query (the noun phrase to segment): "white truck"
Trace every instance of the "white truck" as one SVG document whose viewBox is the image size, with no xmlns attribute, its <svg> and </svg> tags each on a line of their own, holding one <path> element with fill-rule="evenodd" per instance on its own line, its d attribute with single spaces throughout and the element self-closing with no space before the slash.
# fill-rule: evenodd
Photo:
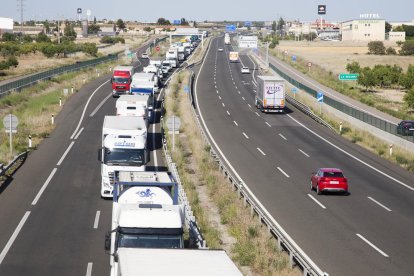
<svg viewBox="0 0 414 276">
<path fill-rule="evenodd" d="M 115 181 L 113 193 L 113 202 L 111 231 L 106 235 L 105 242 L 105 249 L 110 252 L 111 276 L 119 275 L 119 252 L 126 248 L 184 248 L 184 206 L 178 204 L 178 186 L 169 172 L 135 172 L 121 171 L 115 173 Z"/>
<path fill-rule="evenodd" d="M 170 48 L 166 54 L 166 60 L 169 60 L 173 68 L 179 67 L 178 66 L 178 48 L 171 48 L 170 46 Z"/>
<path fill-rule="evenodd" d="M 135 88 L 134 85 L 141 82 L 152 82 L 154 85 L 154 93 L 157 93 L 159 89 L 158 83 L 159 83 L 157 74 L 153 72 L 141 72 L 139 73 L 135 73 L 132 78 L 131 87 L 131 89 Z"/>
<path fill-rule="evenodd" d="M 239 58 L 239 53 L 235 51 L 230 51 L 229 54 L 229 61 L 233 63 L 234 63 L 238 62 Z"/>
<path fill-rule="evenodd" d="M 148 275 L 159 276 L 163 275 L 174 276 L 209 276 L 213 275 L 218 276 L 242 276 L 242 274 L 224 250 L 211 250 L 189 249 L 164 249 L 142 248 L 137 249 L 129 248 L 119 248 L 117 256 L 118 258 L 118 268 L 117 273 L 111 276 L 125 276 Z"/>
<path fill-rule="evenodd" d="M 185 47 L 183 46 L 179 46 L 178 49 L 178 60 L 180 61 L 184 61 L 186 56 L 185 53 Z"/>
<path fill-rule="evenodd" d="M 265 113 L 278 112 L 284 112 L 285 108 L 285 80 L 277 76 L 257 76 L 257 92 L 255 96 L 255 106 L 260 110 Z"/>
<path fill-rule="evenodd" d="M 226 45 L 230 45 L 231 44 L 230 37 L 228 33 L 226 33 L 224 37 L 224 44 Z"/>
<path fill-rule="evenodd" d="M 107 198 L 113 197 L 114 171 L 145 171 L 145 166 L 148 161 L 147 138 L 147 129 L 145 120 L 143 118 L 130 116 L 105 116 L 102 131 L 102 147 L 99 151 L 99 160 L 101 163 L 101 197 Z"/>
<path fill-rule="evenodd" d="M 152 122 L 153 117 L 153 110 L 149 110 L 150 100 L 149 95 L 121 95 L 116 102 L 116 116 L 135 116 L 142 117 L 146 122 L 148 127 L 149 122 Z"/>
</svg>

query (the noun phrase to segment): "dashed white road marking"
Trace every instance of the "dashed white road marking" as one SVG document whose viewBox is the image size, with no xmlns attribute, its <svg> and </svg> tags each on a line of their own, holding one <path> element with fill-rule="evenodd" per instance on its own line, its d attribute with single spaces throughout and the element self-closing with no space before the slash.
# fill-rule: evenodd
<svg viewBox="0 0 414 276">
<path fill-rule="evenodd" d="M 61 164 L 64 160 L 67 154 L 68 154 L 75 142 L 73 141 L 72 141 L 64 153 L 61 157 L 57 164 L 57 166 L 60 166 Z"/>
<path fill-rule="evenodd" d="M 228 110 L 226 111 L 229 116 L 230 116 L 230 112 Z"/>
<path fill-rule="evenodd" d="M 218 96 L 220 100 L 221 100 L 221 96 Z"/>
<path fill-rule="evenodd" d="M 271 126 L 268 122 L 265 122 L 270 128 Z"/>
<path fill-rule="evenodd" d="M 308 195 L 309 197 L 321 207 L 321 208 L 326 209 L 326 207 L 315 198 L 313 196 L 309 194 Z"/>
<path fill-rule="evenodd" d="M 249 104 L 248 103 L 249 108 L 251 108 L 253 107 Z"/>
<path fill-rule="evenodd" d="M 285 177 L 289 178 L 290 177 L 284 170 L 279 167 L 276 168 L 281 172 L 281 173 L 285 175 Z"/>
<path fill-rule="evenodd" d="M 243 97 L 242 98 L 245 102 L 245 98 Z"/>
<path fill-rule="evenodd" d="M 283 136 L 283 135 L 279 133 L 278 135 L 282 138 L 282 139 L 287 140 L 287 138 Z"/>
<path fill-rule="evenodd" d="M 36 205 L 40 197 L 46 188 L 53 177 L 57 170 L 57 168 L 54 168 L 45 182 L 39 191 L 32 203 L 32 205 Z"/>
<path fill-rule="evenodd" d="M 92 275 L 92 271 L 93 263 L 91 262 L 89 263 L 88 263 L 87 267 L 86 276 L 91 276 Z"/>
<path fill-rule="evenodd" d="M 83 132 L 84 128 L 81 128 L 77 135 L 75 136 L 74 140 L 77 140 L 81 133 Z"/>
<path fill-rule="evenodd" d="M 222 106 L 225 107 L 225 105 L 226 104 L 222 103 Z"/>
<path fill-rule="evenodd" d="M 238 125 L 238 124 L 235 120 L 234 123 L 237 127 Z"/>
<path fill-rule="evenodd" d="M 369 199 L 386 210 L 389 212 L 393 211 L 381 203 L 369 196 L 368 195 L 368 199 Z"/>
<path fill-rule="evenodd" d="M 259 148 L 256 149 L 264 156 L 267 155 Z"/>
<path fill-rule="evenodd" d="M 244 135 L 246 139 L 250 139 L 249 138 L 246 133 L 243 132 L 243 136 Z"/>
<path fill-rule="evenodd" d="M 94 219 L 94 224 L 93 228 L 96 229 L 98 228 L 100 215 L 100 211 L 99 210 L 96 212 L 95 221 Z"/>
<path fill-rule="evenodd" d="M 369 245 L 382 255 L 387 258 L 389 257 L 386 253 L 381 250 L 376 246 L 360 234 L 357 233 L 356 235 Z"/>
<path fill-rule="evenodd" d="M 257 112 L 254 113 L 259 117 L 260 117 L 260 114 Z"/>
<path fill-rule="evenodd" d="M 309 155 L 302 150 L 300 149 L 298 149 L 301 153 L 307 157 L 311 157 Z"/>
</svg>

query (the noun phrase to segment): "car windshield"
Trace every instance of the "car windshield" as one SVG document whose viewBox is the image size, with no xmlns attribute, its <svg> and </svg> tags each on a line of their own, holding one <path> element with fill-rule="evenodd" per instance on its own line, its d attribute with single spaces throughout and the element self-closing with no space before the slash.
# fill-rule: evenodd
<svg viewBox="0 0 414 276">
<path fill-rule="evenodd" d="M 343 178 L 344 177 L 342 173 L 343 172 L 324 172 L 323 175 L 325 177 L 339 178 Z"/>
<path fill-rule="evenodd" d="M 110 149 L 106 148 L 105 151 L 104 163 L 108 165 L 127 165 L 140 166 L 144 164 L 145 157 L 145 153 L 143 149 L 130 149 L 120 148 Z"/>
<path fill-rule="evenodd" d="M 125 84 L 129 83 L 129 78 L 115 77 L 114 76 L 113 81 L 114 83 L 118 83 Z"/>
<path fill-rule="evenodd" d="M 182 248 L 181 235 L 170 235 L 138 234 L 119 234 L 118 239 L 118 247 L 137 248 Z"/>
</svg>

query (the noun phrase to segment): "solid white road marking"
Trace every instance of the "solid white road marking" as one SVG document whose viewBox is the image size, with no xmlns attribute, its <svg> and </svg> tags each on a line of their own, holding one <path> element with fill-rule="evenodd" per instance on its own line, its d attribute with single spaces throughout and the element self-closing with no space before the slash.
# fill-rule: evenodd
<svg viewBox="0 0 414 276">
<path fill-rule="evenodd" d="M 268 122 L 265 122 L 270 128 L 271 126 Z"/>
<path fill-rule="evenodd" d="M 110 94 L 102 100 L 100 104 L 98 104 L 98 105 L 89 116 L 89 117 L 93 117 L 103 105 L 112 95 L 113 94 Z"/>
<path fill-rule="evenodd" d="M 90 101 L 96 92 L 104 85 L 110 81 L 111 80 L 108 80 L 103 83 L 97 88 L 95 90 L 88 99 L 85 106 L 80 119 L 78 125 L 70 138 L 71 140 L 75 136 L 79 129 L 82 122 L 87 108 Z"/>
<path fill-rule="evenodd" d="M 93 228 L 96 229 L 98 228 L 99 220 L 100 216 L 100 212 L 99 209 L 96 213 L 95 220 L 94 219 L 94 224 Z"/>
<path fill-rule="evenodd" d="M 238 125 L 238 124 L 235 120 L 234 123 L 237 127 Z"/>
<path fill-rule="evenodd" d="M 279 133 L 278 135 L 285 140 L 287 140 L 287 138 L 283 136 L 283 135 Z"/>
<path fill-rule="evenodd" d="M 309 155 L 302 150 L 300 149 L 298 149 L 302 154 L 308 157 L 311 157 Z"/>
<path fill-rule="evenodd" d="M 36 205 L 40 197 L 46 188 L 53 177 L 57 170 L 57 168 L 54 168 L 45 182 L 39 191 L 32 203 L 32 205 Z"/>
<path fill-rule="evenodd" d="M 284 171 L 279 167 L 276 168 L 281 172 L 281 173 L 285 175 L 285 177 L 289 178 L 290 176 Z"/>
<path fill-rule="evenodd" d="M 83 132 L 84 128 L 81 128 L 77 135 L 76 135 L 74 139 L 77 140 L 81 133 Z"/>
<path fill-rule="evenodd" d="M 414 188 L 399 180 L 385 173 L 373 166 L 355 156 L 336 145 L 323 137 L 310 129 L 294 118 L 288 114 L 285 114 L 289 117 L 294 121 L 311 133 L 317 137 L 324 141 L 336 149 L 347 155 L 355 160 L 368 167 L 380 174 L 401 185 L 414 192 Z"/>
<path fill-rule="evenodd" d="M 311 195 L 309 193 L 308 196 L 321 207 L 324 209 L 326 209 L 326 207 L 315 198 Z"/>
<path fill-rule="evenodd" d="M 393 211 L 387 207 L 376 200 L 369 196 L 368 195 L 368 199 L 369 199 L 386 210 L 389 212 Z"/>
<path fill-rule="evenodd" d="M 246 133 L 243 132 L 243 136 L 244 135 L 246 139 L 250 139 L 249 138 Z"/>
<path fill-rule="evenodd" d="M 267 155 L 259 148 L 256 149 L 264 156 Z"/>
<path fill-rule="evenodd" d="M 382 255 L 387 258 L 389 257 L 386 253 L 381 250 L 376 246 L 364 237 L 361 235 L 357 233 L 356 235 L 369 245 Z"/>
<path fill-rule="evenodd" d="M 10 238 L 0 254 L 0 266 L 3 261 L 9 250 L 13 244 L 18 235 L 25 223 L 29 216 L 31 212 L 30 211 L 26 211 L 26 212 L 20 221 L 18 225 Z"/>
<path fill-rule="evenodd" d="M 57 166 L 60 166 L 64 159 L 71 149 L 75 142 L 73 140 L 70 145 L 68 147 L 64 153 L 61 157 L 57 164 Z"/>
<path fill-rule="evenodd" d="M 230 116 L 230 112 L 228 110 L 226 111 L 229 116 Z"/>
<path fill-rule="evenodd" d="M 89 262 L 91 263 L 88 263 L 87 267 L 86 276 L 91 276 L 92 275 L 92 271 L 93 263 Z"/>
</svg>

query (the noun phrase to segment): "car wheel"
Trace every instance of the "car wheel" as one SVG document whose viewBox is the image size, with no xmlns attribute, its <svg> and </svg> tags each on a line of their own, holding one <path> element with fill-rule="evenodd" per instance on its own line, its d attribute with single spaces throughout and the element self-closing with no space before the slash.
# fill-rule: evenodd
<svg viewBox="0 0 414 276">
<path fill-rule="evenodd" d="M 316 189 L 317 194 L 320 195 L 322 194 L 322 192 L 319 188 L 319 184 L 317 184 Z"/>
<path fill-rule="evenodd" d="M 310 186 L 312 192 L 314 189 L 312 183 L 312 181 L 310 181 Z"/>
</svg>

